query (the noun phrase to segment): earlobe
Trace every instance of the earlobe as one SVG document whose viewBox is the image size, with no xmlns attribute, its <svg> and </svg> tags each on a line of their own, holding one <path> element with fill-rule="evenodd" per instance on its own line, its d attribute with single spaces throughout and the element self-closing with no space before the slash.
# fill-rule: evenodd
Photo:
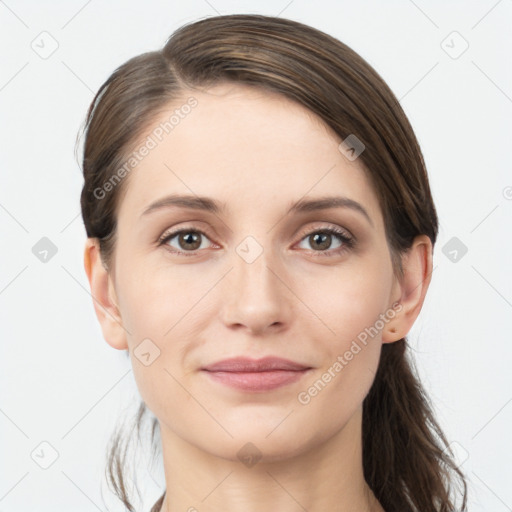
<svg viewBox="0 0 512 512">
<path fill-rule="evenodd" d="M 115 292 L 111 277 L 103 265 L 100 254 L 98 240 L 93 238 L 88 238 L 85 245 L 84 256 L 84 267 L 89 281 L 95 312 L 100 324 L 104 338 L 113 348 L 120 350 L 128 350 L 127 340 L 126 336 L 127 332 L 123 326 Z"/>
<path fill-rule="evenodd" d="M 382 343 L 390 343 L 405 337 L 412 327 L 421 310 L 431 280 L 432 268 L 432 244 L 430 238 L 426 235 L 418 235 L 414 240 L 412 246 L 402 257 L 403 275 L 402 280 L 396 282 L 399 296 L 395 301 L 400 303 L 400 310 L 394 308 L 396 312 L 394 317 L 383 330 Z"/>
<path fill-rule="evenodd" d="M 388 325 L 383 329 L 382 334 L 382 343 L 391 343 L 397 341 L 405 336 L 399 328 L 398 325 L 403 323 L 400 319 L 400 313 L 403 312 L 403 306 L 397 302 L 394 303 L 399 305 L 389 309 L 395 311 L 395 315 Z"/>
</svg>

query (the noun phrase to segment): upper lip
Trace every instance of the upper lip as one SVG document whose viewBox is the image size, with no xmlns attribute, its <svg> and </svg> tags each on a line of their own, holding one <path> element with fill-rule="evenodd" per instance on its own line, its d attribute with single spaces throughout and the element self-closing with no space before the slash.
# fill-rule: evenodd
<svg viewBox="0 0 512 512">
<path fill-rule="evenodd" d="M 269 356 L 259 359 L 252 359 L 245 357 L 238 357 L 222 360 L 206 366 L 201 370 L 212 371 L 239 372 L 261 372 L 279 370 L 298 371 L 312 368 L 296 362 L 282 358 Z"/>
</svg>

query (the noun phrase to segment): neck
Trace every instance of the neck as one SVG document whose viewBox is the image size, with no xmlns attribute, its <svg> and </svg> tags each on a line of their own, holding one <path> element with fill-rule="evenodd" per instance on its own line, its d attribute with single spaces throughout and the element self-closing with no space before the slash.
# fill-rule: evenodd
<svg viewBox="0 0 512 512">
<path fill-rule="evenodd" d="M 362 463 L 361 422 L 360 409 L 336 435 L 320 445 L 316 444 L 309 449 L 292 456 L 267 462 L 264 457 L 253 466 L 248 467 L 236 460 L 221 458 L 201 450 L 187 442 L 161 424 L 161 432 L 166 484 L 166 494 L 160 512 L 188 511 L 193 512 L 233 512 L 243 510 L 247 512 L 258 512 L 262 510 L 278 510 L 282 512 L 295 512 L 299 510 L 318 512 L 329 510 L 344 512 L 356 510 L 360 512 L 384 512 L 364 479 Z"/>
</svg>

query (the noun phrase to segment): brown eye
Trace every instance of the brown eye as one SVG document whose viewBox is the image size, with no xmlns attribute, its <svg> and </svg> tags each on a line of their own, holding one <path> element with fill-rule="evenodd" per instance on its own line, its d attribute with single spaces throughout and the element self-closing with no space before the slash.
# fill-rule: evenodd
<svg viewBox="0 0 512 512">
<path fill-rule="evenodd" d="M 201 240 L 200 239 L 201 235 L 196 232 L 183 232 L 178 234 L 178 243 L 180 247 L 184 249 L 195 250 L 199 248 L 201 244 Z"/>
<path fill-rule="evenodd" d="M 330 248 L 332 241 L 332 235 L 327 233 L 320 232 L 309 235 L 309 241 L 312 247 L 321 250 L 325 250 Z"/>
<path fill-rule="evenodd" d="M 172 252 L 180 253 L 181 252 L 192 252 L 205 247 L 202 247 L 203 238 L 208 240 L 205 234 L 200 231 L 189 229 L 184 229 L 171 233 L 165 233 L 158 243 L 161 245 L 167 245 L 171 248 Z"/>
<path fill-rule="evenodd" d="M 355 243 L 354 239 L 344 232 L 346 231 L 330 228 L 326 228 L 311 232 L 305 235 L 301 241 L 301 243 L 307 242 L 314 256 L 328 256 L 340 254 L 354 247 Z"/>
</svg>

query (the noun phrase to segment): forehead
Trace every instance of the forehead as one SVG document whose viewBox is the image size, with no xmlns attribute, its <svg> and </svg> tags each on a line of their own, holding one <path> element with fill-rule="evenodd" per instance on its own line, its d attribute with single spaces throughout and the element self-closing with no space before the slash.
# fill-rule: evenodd
<svg viewBox="0 0 512 512">
<path fill-rule="evenodd" d="M 253 87 L 236 84 L 222 84 L 205 90 L 187 91 L 155 116 L 144 131 L 139 144 L 151 140 L 151 148 L 129 174 L 126 192 L 118 214 L 125 210 L 131 214 L 140 214 L 149 203 L 166 194 L 176 193 L 215 197 L 239 212 L 243 209 L 284 206 L 307 195 L 342 194 L 364 204 L 375 219 L 380 214 L 373 188 L 361 164 L 347 159 L 338 149 L 341 140 L 318 116 L 299 104 L 281 95 Z M 193 96 L 195 103 L 186 100 Z"/>
</svg>

